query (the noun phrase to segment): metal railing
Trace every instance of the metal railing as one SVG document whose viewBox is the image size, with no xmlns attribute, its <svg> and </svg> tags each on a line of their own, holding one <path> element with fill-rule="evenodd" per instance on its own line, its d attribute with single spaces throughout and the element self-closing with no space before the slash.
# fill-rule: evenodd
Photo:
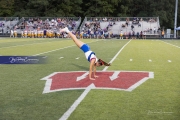
<svg viewBox="0 0 180 120">
<path fill-rule="evenodd" d="M 18 22 L 19 18 L 17 17 L 0 17 L 0 21 L 6 21 L 4 22 L 9 21 L 13 21 L 17 20 Z"/>
</svg>

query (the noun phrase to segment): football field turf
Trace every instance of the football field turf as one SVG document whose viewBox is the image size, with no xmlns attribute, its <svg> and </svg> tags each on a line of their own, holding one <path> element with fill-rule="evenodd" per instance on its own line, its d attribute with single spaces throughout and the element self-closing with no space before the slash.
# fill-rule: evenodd
<svg viewBox="0 0 180 120">
<path fill-rule="evenodd" d="M 176 120 L 180 119 L 180 40 L 129 40 L 109 39 L 105 40 L 101 39 L 84 39 L 83 42 L 87 43 L 96 54 L 97 57 L 112 63 L 110 67 L 98 67 L 97 69 L 99 77 L 94 83 L 94 87 L 89 89 L 83 86 L 83 88 L 74 89 L 73 85 L 85 85 L 81 82 L 89 83 L 85 78 L 79 81 L 73 80 L 75 79 L 70 77 L 78 77 L 81 71 L 82 74 L 89 71 L 89 63 L 86 59 L 84 54 L 74 43 L 71 39 L 41 38 L 0 38 L 0 56 L 44 56 L 48 63 L 42 64 L 0 64 L 0 120 L 58 120 L 70 109 L 74 109 L 70 106 L 79 101 L 79 97 L 85 93 L 84 91 L 88 91 L 76 107 L 72 113 L 68 113 L 68 120 Z M 136 84 L 134 89 L 130 90 L 126 87 L 141 75 L 137 74 L 133 74 L 137 72 L 149 72 L 153 74 L 153 77 L 146 80 L 140 84 Z M 120 82 L 120 89 L 112 89 L 112 85 L 118 80 L 109 80 L 108 75 L 111 73 L 115 75 L 117 72 L 117 79 L 124 79 Z M 60 80 L 67 80 L 62 84 Z M 51 77 L 53 82 L 49 82 Z M 53 88 L 50 84 L 54 84 Z M 106 84 L 106 87 L 101 87 Z M 61 88 L 67 88 L 62 90 Z"/>
</svg>

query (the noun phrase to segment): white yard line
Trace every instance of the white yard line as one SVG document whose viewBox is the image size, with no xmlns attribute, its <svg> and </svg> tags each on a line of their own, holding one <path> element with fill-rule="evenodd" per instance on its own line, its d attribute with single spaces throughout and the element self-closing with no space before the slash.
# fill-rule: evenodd
<svg viewBox="0 0 180 120">
<path fill-rule="evenodd" d="M 131 40 L 125 44 L 118 52 L 112 59 L 109 63 L 112 63 L 121 52 Z M 107 66 L 101 71 L 106 71 L 108 68 L 108 66 Z"/>
<path fill-rule="evenodd" d="M 86 96 L 91 89 L 94 88 L 94 84 L 91 84 L 91 85 L 87 87 L 83 93 L 81 95 L 72 105 L 62 116 L 59 120 L 67 120 L 71 114 L 72 112 L 73 114 L 73 112 L 81 102 Z M 118 52 L 112 59 L 110 62 L 111 64 L 113 62 L 120 53 L 130 41 L 126 43 Z M 106 71 L 108 69 L 107 65 L 102 71 Z"/>
<path fill-rule="evenodd" d="M 73 46 L 68 46 L 63 48 L 55 49 L 50 51 L 44 52 L 37 54 L 36 54 L 32 56 L 36 56 L 48 53 L 56 51 L 63 49 L 69 48 L 74 46 L 76 45 L 71 45 Z"/>
<path fill-rule="evenodd" d="M 46 53 L 50 53 L 51 52 L 57 51 L 63 49 L 69 48 L 77 45 L 71 45 L 71 46 L 68 46 L 63 48 L 59 48 L 59 49 L 54 49 L 55 50 L 47 51 L 47 52 L 42 52 L 43 53 L 36 54 L 32 56 L 38 56 L 38 55 L 46 54 Z M 89 42 L 89 43 L 97 42 L 97 41 Z M 98 40 L 99 41 L 99 40 Z"/>
<path fill-rule="evenodd" d="M 170 45 L 175 47 L 180 48 L 180 47 L 169 43 L 161 40 L 163 42 Z"/>
<path fill-rule="evenodd" d="M 91 89 L 95 88 L 94 84 L 92 82 L 92 84 L 88 86 L 85 90 L 80 96 L 72 105 L 63 115 L 59 120 L 67 120 L 71 114 L 81 102 L 89 92 Z"/>
</svg>

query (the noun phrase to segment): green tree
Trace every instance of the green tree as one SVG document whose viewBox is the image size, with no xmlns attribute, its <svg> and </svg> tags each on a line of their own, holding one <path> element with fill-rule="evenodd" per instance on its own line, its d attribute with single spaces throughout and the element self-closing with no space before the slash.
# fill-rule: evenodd
<svg viewBox="0 0 180 120">
<path fill-rule="evenodd" d="M 106 16 L 110 17 L 111 16 L 116 16 L 116 12 L 117 13 L 115 8 L 118 6 L 121 1 L 122 0 L 110 0 L 112 1 L 108 0 L 84 0 L 83 3 L 85 3 L 82 7 L 84 12 L 84 16 L 89 16 L 93 17 L 98 16 L 102 16 L 100 17 Z"/>
<path fill-rule="evenodd" d="M 6 17 L 11 16 L 13 15 L 14 7 L 14 0 L 0 0 L 0 16 Z"/>
</svg>

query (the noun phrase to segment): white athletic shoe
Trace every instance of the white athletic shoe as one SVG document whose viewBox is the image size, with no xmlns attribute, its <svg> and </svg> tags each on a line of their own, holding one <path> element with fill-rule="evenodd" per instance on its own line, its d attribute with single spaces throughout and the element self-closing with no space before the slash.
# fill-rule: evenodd
<svg viewBox="0 0 180 120">
<path fill-rule="evenodd" d="M 64 28 L 59 31 L 62 32 L 67 32 L 68 34 L 69 31 L 67 27 Z"/>
</svg>

